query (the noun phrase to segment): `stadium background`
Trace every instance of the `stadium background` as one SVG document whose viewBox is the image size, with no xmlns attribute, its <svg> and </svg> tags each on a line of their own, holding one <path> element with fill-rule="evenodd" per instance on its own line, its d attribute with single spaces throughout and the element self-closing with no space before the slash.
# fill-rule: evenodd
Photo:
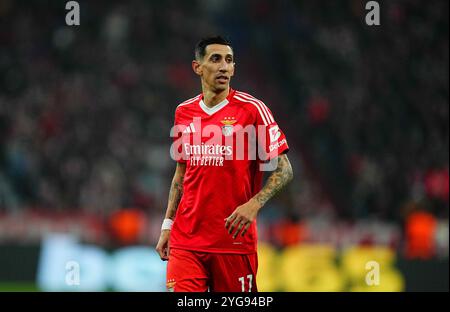
<svg viewBox="0 0 450 312">
<path fill-rule="evenodd" d="M 221 33 L 233 41 L 238 71 L 231 85 L 254 95 L 268 104 L 288 138 L 295 177 L 288 189 L 268 203 L 259 216 L 260 257 L 259 286 L 262 291 L 448 291 L 449 130 L 448 120 L 448 1 L 381 1 L 381 26 L 365 25 L 365 1 L 222 1 L 80 1 L 81 26 L 65 26 L 65 1 L 24 1 L 0 0 L 0 290 L 164 290 L 164 264 L 154 252 L 175 163 L 169 158 L 169 133 L 176 104 L 200 92 L 198 79 L 190 70 L 194 44 L 205 35 Z M 381 273 L 379 286 L 366 284 L 367 261 L 378 261 Z M 78 263 L 81 275 L 79 286 L 72 277 Z"/>
</svg>

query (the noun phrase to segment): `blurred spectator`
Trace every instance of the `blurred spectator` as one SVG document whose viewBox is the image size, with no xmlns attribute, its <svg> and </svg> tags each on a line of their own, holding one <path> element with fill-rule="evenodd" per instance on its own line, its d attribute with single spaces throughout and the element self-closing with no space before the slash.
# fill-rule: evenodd
<svg viewBox="0 0 450 312">
<path fill-rule="evenodd" d="M 431 259 L 436 254 L 435 237 L 437 224 L 437 220 L 431 213 L 424 211 L 414 211 L 406 218 L 406 257 L 409 259 L 417 258 L 425 260 Z"/>
<path fill-rule="evenodd" d="M 137 209 L 125 209 L 114 212 L 110 217 L 109 220 L 109 226 L 113 237 L 119 245 L 130 245 L 139 243 L 140 235 L 143 230 L 145 217 L 141 211 Z"/>
</svg>

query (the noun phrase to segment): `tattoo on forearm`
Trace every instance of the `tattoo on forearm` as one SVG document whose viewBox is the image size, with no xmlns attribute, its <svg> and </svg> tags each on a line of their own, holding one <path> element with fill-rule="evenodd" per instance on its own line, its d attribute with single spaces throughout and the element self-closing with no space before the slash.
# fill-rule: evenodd
<svg viewBox="0 0 450 312">
<path fill-rule="evenodd" d="M 172 219 L 174 218 L 180 201 L 183 194 L 183 184 L 184 176 L 181 176 L 181 179 L 173 180 L 171 186 L 169 194 L 168 202 L 168 206 L 166 214 L 166 217 L 168 217 Z"/>
<path fill-rule="evenodd" d="M 286 184 L 292 180 L 293 176 L 292 168 L 288 160 L 285 156 L 278 157 L 278 164 L 277 168 L 269 177 L 265 185 L 259 193 L 254 197 L 258 202 L 262 206 L 271 198 L 279 192 Z"/>
</svg>

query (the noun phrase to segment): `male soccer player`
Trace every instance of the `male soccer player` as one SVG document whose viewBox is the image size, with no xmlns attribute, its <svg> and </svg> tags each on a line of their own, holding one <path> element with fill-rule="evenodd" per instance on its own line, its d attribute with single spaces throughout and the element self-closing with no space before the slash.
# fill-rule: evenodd
<svg viewBox="0 0 450 312">
<path fill-rule="evenodd" d="M 201 40 L 197 45 L 192 65 L 193 71 L 200 77 L 202 89 L 201 94 L 178 105 L 175 114 L 175 125 L 179 131 L 175 138 L 179 142 L 174 152 L 180 152 L 170 190 L 167 210 L 156 249 L 162 260 L 168 260 L 167 271 L 167 291 L 209 291 L 252 292 L 257 291 L 256 279 L 257 267 L 257 239 L 256 218 L 258 212 L 268 200 L 281 190 L 293 177 L 292 169 L 286 154 L 288 147 L 285 136 L 276 123 L 270 110 L 263 102 L 246 93 L 234 90 L 229 86 L 235 67 L 232 45 L 221 37 L 212 37 Z M 263 188 L 263 171 L 268 161 L 276 164 Z M 252 141 L 258 145 L 254 150 L 251 145 Z M 258 157 L 252 157 L 257 150 Z M 248 135 L 241 135 L 245 130 Z M 216 140 L 211 141 L 214 135 Z"/>
</svg>

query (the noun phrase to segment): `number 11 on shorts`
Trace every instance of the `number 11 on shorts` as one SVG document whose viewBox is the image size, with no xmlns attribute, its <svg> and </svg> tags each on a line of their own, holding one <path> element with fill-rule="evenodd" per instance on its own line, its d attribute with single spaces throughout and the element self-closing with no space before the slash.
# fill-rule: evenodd
<svg viewBox="0 0 450 312">
<path fill-rule="evenodd" d="M 253 276 L 254 275 L 250 274 L 248 276 L 247 274 L 248 284 L 248 292 L 251 292 L 252 288 L 252 284 Z M 245 280 L 244 276 L 240 277 L 237 279 L 241 282 L 241 286 L 242 292 L 245 292 Z"/>
</svg>

